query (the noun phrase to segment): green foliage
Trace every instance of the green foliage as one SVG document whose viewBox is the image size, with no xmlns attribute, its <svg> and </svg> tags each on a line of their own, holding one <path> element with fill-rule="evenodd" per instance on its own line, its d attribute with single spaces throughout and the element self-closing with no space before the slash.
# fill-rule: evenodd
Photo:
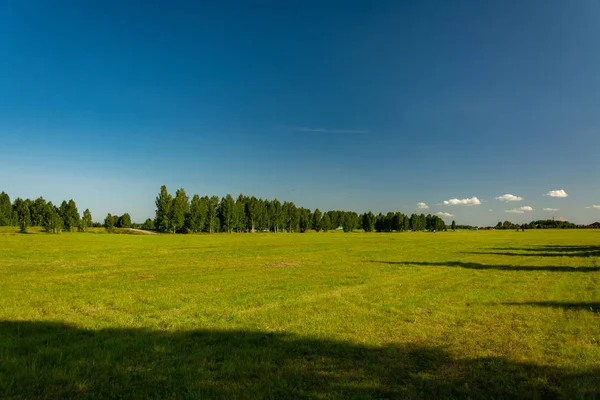
<svg viewBox="0 0 600 400">
<path fill-rule="evenodd" d="M 362 226 L 365 232 L 373 232 L 375 229 L 376 218 L 374 214 L 370 211 L 362 215 Z"/>
<path fill-rule="evenodd" d="M 172 229 L 171 217 L 172 213 L 171 211 L 173 204 L 173 197 L 169 194 L 165 185 L 162 185 L 160 191 L 160 192 L 155 201 L 156 208 L 155 227 L 158 232 L 170 232 Z"/>
<path fill-rule="evenodd" d="M 170 224 L 172 232 L 175 233 L 179 230 L 184 227 L 186 218 L 189 212 L 190 205 L 189 204 L 189 199 L 184 189 L 182 187 L 176 191 L 176 195 L 173 201 L 171 209 L 170 218 Z"/>
<path fill-rule="evenodd" d="M 116 223 L 114 224 L 118 227 L 123 228 L 131 228 L 132 224 L 131 218 L 129 214 L 125 213 L 119 217 L 118 218 Z M 113 217 L 114 221 L 115 217 Z"/>
<path fill-rule="evenodd" d="M 454 232 L 456 229 L 456 223 L 453 219 L 451 226 L 451 228 Z"/>
<path fill-rule="evenodd" d="M 0 192 L 0 226 L 8 226 L 12 225 L 12 214 L 13 210 L 9 195 L 4 192 Z"/>
<path fill-rule="evenodd" d="M 111 233 L 115 231 L 115 218 L 109 213 L 108 213 L 104 220 L 104 226 L 107 232 Z"/>
<path fill-rule="evenodd" d="M 84 212 L 82 217 L 80 226 L 82 231 L 87 231 L 88 228 L 92 226 L 93 222 L 91 213 L 89 209 L 86 209 Z"/>
<path fill-rule="evenodd" d="M 17 198 L 14 202 L 13 206 L 16 213 L 20 229 L 20 232 L 25 233 L 27 229 L 27 227 L 31 225 L 31 218 L 29 206 L 30 201 L 21 199 L 22 198 Z"/>
<path fill-rule="evenodd" d="M 223 230 L 229 233 L 231 233 L 234 228 L 234 212 L 235 203 L 232 196 L 228 194 L 222 198 L 219 207 L 219 217 L 221 221 Z"/>
<path fill-rule="evenodd" d="M 322 215 L 321 211 L 317 208 L 313 213 L 313 217 L 312 226 L 315 231 L 318 232 L 322 229 Z"/>
<path fill-rule="evenodd" d="M 63 220 L 60 216 L 56 207 L 51 203 L 53 202 L 48 202 L 45 206 L 43 214 L 43 220 L 42 225 L 46 233 L 59 233 L 63 228 Z"/>
</svg>

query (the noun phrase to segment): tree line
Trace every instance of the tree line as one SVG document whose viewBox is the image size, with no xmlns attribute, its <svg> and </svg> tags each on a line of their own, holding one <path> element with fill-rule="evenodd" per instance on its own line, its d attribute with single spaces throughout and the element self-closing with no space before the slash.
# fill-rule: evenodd
<svg viewBox="0 0 600 400">
<path fill-rule="evenodd" d="M 154 220 L 146 220 L 143 227 L 161 232 L 181 233 L 250 232 L 262 231 L 273 232 L 305 232 L 312 229 L 318 232 L 339 229 L 348 232 L 358 229 L 363 229 L 368 232 L 377 231 L 377 232 L 437 230 L 443 230 L 447 227 L 441 218 L 434 215 L 414 214 L 410 216 L 397 212 L 376 215 L 369 212 L 360 215 L 352 211 L 333 210 L 322 212 L 317 208 L 313 211 L 303 207 L 298 207 L 292 202 L 287 201 L 281 202 L 277 199 L 269 200 L 241 194 L 235 199 L 229 194 L 223 197 L 193 195 L 191 200 L 183 188 L 176 190 L 174 197 L 163 184 L 155 201 L 156 215 Z"/>
<path fill-rule="evenodd" d="M 65 199 L 59 206 L 55 206 L 51 201 L 46 201 L 42 196 L 34 200 L 28 199 L 17 198 L 11 203 L 9 195 L 4 192 L 0 192 L 0 226 L 19 226 L 21 232 L 26 232 L 27 227 L 32 226 L 42 226 L 46 232 L 53 233 L 76 230 L 85 231 L 93 225 L 91 212 L 87 208 L 80 217 L 75 201 L 71 199 L 67 201 Z"/>
</svg>

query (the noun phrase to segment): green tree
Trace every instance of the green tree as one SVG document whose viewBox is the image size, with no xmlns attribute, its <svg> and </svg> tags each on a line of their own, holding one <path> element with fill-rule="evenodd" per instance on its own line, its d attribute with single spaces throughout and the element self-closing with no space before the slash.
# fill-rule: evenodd
<svg viewBox="0 0 600 400">
<path fill-rule="evenodd" d="M 365 232 L 371 232 L 375 230 L 375 226 L 376 218 L 374 214 L 370 211 L 362 215 L 362 225 Z"/>
<path fill-rule="evenodd" d="M 206 219 L 208 210 L 207 208 L 208 204 L 206 197 L 200 198 L 197 194 L 192 197 L 190 208 L 190 212 L 187 221 L 186 225 L 190 231 L 195 233 L 200 232 L 203 230 L 206 223 Z"/>
<path fill-rule="evenodd" d="M 59 214 L 57 208 L 51 203 L 53 202 L 48 202 L 45 207 L 44 212 L 44 216 L 43 220 L 42 225 L 47 233 L 59 233 L 62 228 L 63 221 Z"/>
<path fill-rule="evenodd" d="M 162 185 L 160 191 L 160 192 L 155 201 L 156 209 L 155 225 L 157 230 L 160 232 L 167 232 L 171 231 L 172 227 L 171 220 L 171 211 L 173 204 L 173 197 L 169 194 L 165 185 Z"/>
<path fill-rule="evenodd" d="M 152 218 L 147 218 L 145 222 L 142 224 L 141 229 L 146 230 L 154 230 L 154 220 L 150 219 Z"/>
<path fill-rule="evenodd" d="M 456 229 L 456 222 L 453 220 L 451 224 L 451 228 L 454 232 Z"/>
<path fill-rule="evenodd" d="M 189 213 L 189 199 L 184 189 L 181 188 L 176 191 L 176 193 L 171 209 L 171 214 L 170 218 L 171 224 L 171 230 L 175 233 L 179 230 L 184 227 L 187 214 Z"/>
<path fill-rule="evenodd" d="M 322 229 L 322 213 L 318 208 L 313 212 L 313 217 L 312 226 L 315 231 L 318 232 Z"/>
<path fill-rule="evenodd" d="M 222 229 L 229 233 L 231 233 L 234 227 L 233 220 L 235 203 L 232 196 L 228 194 L 221 199 L 219 210 L 219 217 L 221 221 Z"/>
<path fill-rule="evenodd" d="M 43 197 L 39 197 L 34 201 L 30 204 L 31 222 L 31 226 L 43 226 L 44 214 L 46 207 L 46 202 Z"/>
<path fill-rule="evenodd" d="M 311 214 L 310 210 L 304 208 L 300 208 L 299 210 L 298 208 L 299 222 L 299 228 L 300 232 L 304 233 L 310 229 L 312 221 L 311 218 Z"/>
<path fill-rule="evenodd" d="M 88 228 L 91 227 L 93 222 L 91 213 L 89 209 L 86 209 L 83 213 L 83 217 L 82 217 L 80 226 L 82 231 L 86 232 Z"/>
<path fill-rule="evenodd" d="M 20 232 L 25 233 L 27 228 L 31 223 L 31 217 L 30 212 L 29 205 L 27 201 L 20 198 L 16 198 L 14 202 L 13 207 L 17 215 L 19 225 L 20 229 Z"/>
<path fill-rule="evenodd" d="M 207 231 L 212 234 L 218 230 L 219 224 L 218 213 L 219 199 L 217 196 L 213 196 L 207 199 L 208 208 L 207 215 Z"/>
<path fill-rule="evenodd" d="M 125 213 L 119 217 L 118 220 L 117 225 L 122 228 L 130 228 L 132 225 L 132 223 L 130 215 L 127 213 Z"/>
<path fill-rule="evenodd" d="M 104 220 L 104 226 L 106 230 L 106 231 L 111 233 L 114 232 L 115 222 L 114 218 L 109 212 Z"/>
<path fill-rule="evenodd" d="M 331 224 L 330 215 L 327 211 L 322 218 L 321 227 L 324 232 L 326 232 L 331 229 Z"/>
<path fill-rule="evenodd" d="M 13 210 L 12 209 L 12 204 L 9 195 L 4 192 L 0 192 L 0 226 L 7 226 L 11 225 L 12 215 Z"/>
</svg>

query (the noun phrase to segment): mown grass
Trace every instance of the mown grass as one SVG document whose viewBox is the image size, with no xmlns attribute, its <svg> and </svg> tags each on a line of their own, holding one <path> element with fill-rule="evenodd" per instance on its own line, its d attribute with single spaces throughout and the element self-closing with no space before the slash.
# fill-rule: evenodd
<svg viewBox="0 0 600 400">
<path fill-rule="evenodd" d="M 600 231 L 461 232 L 380 234 L 344 233 L 192 235 L 18 234 L 4 228 L 0 236 L 0 397 L 13 398 L 409 398 L 421 397 L 522 398 L 600 398 Z"/>
</svg>

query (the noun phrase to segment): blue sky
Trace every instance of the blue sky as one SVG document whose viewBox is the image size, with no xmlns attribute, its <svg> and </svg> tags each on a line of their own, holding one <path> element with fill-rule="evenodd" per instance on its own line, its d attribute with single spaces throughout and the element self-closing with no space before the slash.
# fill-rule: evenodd
<svg viewBox="0 0 600 400">
<path fill-rule="evenodd" d="M 44 197 L 55 202 L 73 197 L 81 210 L 88 206 L 97 221 L 107 213 L 130 213 L 138 222 L 154 214 L 154 199 L 162 183 L 172 191 L 183 186 L 189 194 L 246 194 L 291 201 L 308 208 L 415 212 L 420 201 L 430 206 L 424 212 L 452 214 L 459 223 L 494 224 L 499 220 L 524 221 L 555 216 L 583 224 L 600 220 L 600 204 L 600 1 L 395 1 L 359 2 L 323 1 L 255 2 L 111 1 L 97 2 L 0 0 L 0 188 L 14 197 Z M 444 205 L 444 199 L 479 199 L 479 205 Z M 524 200 L 506 202 L 495 198 L 510 193 Z M 562 188 L 569 197 L 553 197 L 545 194 Z M 506 213 L 528 205 L 533 211 Z"/>
</svg>

